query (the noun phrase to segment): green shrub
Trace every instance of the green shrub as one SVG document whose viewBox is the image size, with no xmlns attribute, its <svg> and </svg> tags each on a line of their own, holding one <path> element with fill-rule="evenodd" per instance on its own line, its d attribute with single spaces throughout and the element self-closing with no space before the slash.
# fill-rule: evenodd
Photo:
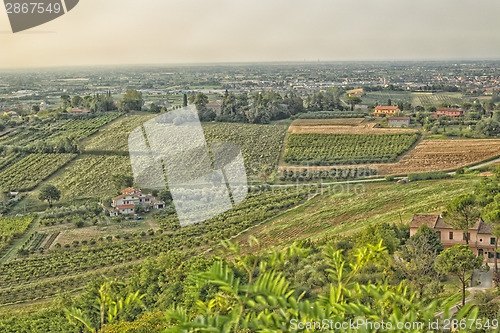
<svg viewBox="0 0 500 333">
<path fill-rule="evenodd" d="M 451 176 L 444 172 L 426 172 L 424 173 L 412 173 L 408 175 L 408 179 L 411 181 L 427 180 L 436 179 L 443 179 L 448 178 Z"/>
</svg>

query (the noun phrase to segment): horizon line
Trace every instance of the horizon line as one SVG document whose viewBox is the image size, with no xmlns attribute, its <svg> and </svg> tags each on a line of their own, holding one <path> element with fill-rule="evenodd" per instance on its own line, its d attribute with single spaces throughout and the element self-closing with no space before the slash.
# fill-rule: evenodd
<svg viewBox="0 0 500 333">
<path fill-rule="evenodd" d="M 472 58 L 454 59 L 450 58 L 446 59 L 433 58 L 417 59 L 390 59 L 356 60 L 302 60 L 304 61 L 294 60 L 264 61 L 247 61 L 193 62 L 187 63 L 181 62 L 159 63 L 154 62 L 148 63 L 111 64 L 98 64 L 60 65 L 37 66 L 29 67 L 0 67 L 0 71 L 29 70 L 54 69 L 63 69 L 72 68 L 89 69 L 93 67 L 111 67 L 115 68 L 120 67 L 142 67 L 146 66 L 165 67 L 171 66 L 176 67 L 216 66 L 227 65 L 231 66 L 246 65 L 283 64 L 281 65 L 314 64 L 328 64 L 379 63 L 438 63 L 481 62 L 500 62 L 500 57 L 498 58 Z"/>
</svg>

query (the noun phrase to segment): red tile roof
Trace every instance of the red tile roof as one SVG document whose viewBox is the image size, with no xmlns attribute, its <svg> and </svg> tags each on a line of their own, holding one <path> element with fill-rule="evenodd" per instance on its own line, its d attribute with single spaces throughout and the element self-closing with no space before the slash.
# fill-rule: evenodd
<svg viewBox="0 0 500 333">
<path fill-rule="evenodd" d="M 432 214 L 415 214 L 412 219 L 410 224 L 410 228 L 417 228 L 424 224 L 431 228 L 436 229 L 456 229 L 448 224 L 440 215 Z M 491 228 L 487 223 L 483 222 L 479 217 L 475 224 L 469 230 L 479 230 L 477 231 L 483 230 L 479 233 L 487 233 Z"/>
<path fill-rule="evenodd" d="M 139 191 L 141 190 L 137 190 L 131 187 L 129 187 L 121 191 L 123 195 L 124 194 L 129 194 L 135 191 Z"/>
<path fill-rule="evenodd" d="M 453 226 L 449 225 L 444 219 L 440 218 L 440 219 L 436 225 L 435 227 L 437 228 L 446 229 L 452 229 L 456 230 Z M 478 218 L 478 219 L 475 224 L 471 227 L 470 226 L 469 230 L 479 230 L 481 223 L 484 223 L 481 218 Z"/>
<path fill-rule="evenodd" d="M 397 110 L 399 109 L 398 106 L 376 106 L 375 109 L 375 110 L 379 111 L 377 110 Z"/>
<path fill-rule="evenodd" d="M 219 101 L 216 101 L 208 103 L 207 102 L 206 106 L 222 106 L 222 103 Z"/>
<path fill-rule="evenodd" d="M 412 219 L 410 224 L 410 228 L 417 228 L 424 224 L 431 228 L 434 228 L 437 222 L 440 217 L 439 215 L 427 214 L 415 214 Z"/>
<path fill-rule="evenodd" d="M 410 120 L 410 117 L 390 117 L 387 119 L 392 120 Z"/>
<path fill-rule="evenodd" d="M 448 112 L 458 112 L 459 110 L 455 108 L 451 108 L 445 107 L 443 108 L 437 108 L 436 112 L 437 111 Z"/>
<path fill-rule="evenodd" d="M 115 207 L 120 210 L 125 209 L 131 209 L 135 208 L 135 205 L 131 204 L 133 205 L 119 205 Z"/>
</svg>

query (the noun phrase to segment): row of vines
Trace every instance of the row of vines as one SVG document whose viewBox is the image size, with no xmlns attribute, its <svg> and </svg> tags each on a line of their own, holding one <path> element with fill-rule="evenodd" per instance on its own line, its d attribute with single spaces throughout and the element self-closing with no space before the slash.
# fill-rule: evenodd
<svg viewBox="0 0 500 333">
<path fill-rule="evenodd" d="M 304 169 L 300 171 L 287 170 L 283 170 L 277 173 L 277 178 L 281 181 L 293 181 L 322 180 L 341 180 L 354 179 L 365 178 L 378 175 L 378 170 L 364 167 L 358 168 L 332 168 L 329 170 L 315 170 L 309 171 L 308 169 Z"/>
<path fill-rule="evenodd" d="M 288 138 L 284 159 L 285 163 L 305 165 L 332 165 L 374 163 L 387 163 L 394 162 L 398 156 L 410 149 L 413 144 L 418 140 L 419 136 L 418 134 L 397 133 L 399 134 L 290 134 Z"/>
<path fill-rule="evenodd" d="M 45 278 L 79 274 L 87 271 L 125 263 L 151 256 L 155 256 L 162 252 L 186 250 L 215 245 L 222 239 L 226 239 L 250 227 L 259 223 L 285 209 L 295 206 L 305 199 L 309 193 L 306 189 L 297 190 L 288 188 L 277 191 L 265 190 L 261 192 L 251 193 L 245 201 L 232 210 L 199 224 L 181 228 L 175 214 L 157 215 L 158 222 L 166 232 L 156 233 L 147 242 L 139 236 L 127 241 L 111 241 L 98 243 L 94 246 L 84 246 L 66 250 L 62 248 L 49 251 L 45 256 L 33 256 L 9 262 L 3 265 L 0 271 L 0 288 L 5 288 L 40 280 Z"/>
<path fill-rule="evenodd" d="M 35 217 L 36 216 L 30 215 L 25 216 L 7 217 L 0 218 L 0 253 L 2 253 L 10 244 L 15 238 L 19 237 L 25 233 L 32 223 Z"/>
<path fill-rule="evenodd" d="M 5 192 L 14 190 L 21 191 L 29 191 L 33 189 L 39 184 L 50 176 L 77 156 L 76 154 L 31 154 L 2 171 L 0 174 L 0 189 Z"/>
</svg>

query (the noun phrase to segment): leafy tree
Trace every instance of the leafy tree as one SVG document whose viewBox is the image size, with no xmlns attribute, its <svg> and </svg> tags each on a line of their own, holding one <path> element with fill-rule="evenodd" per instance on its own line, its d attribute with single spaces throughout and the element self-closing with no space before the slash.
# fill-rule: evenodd
<svg viewBox="0 0 500 333">
<path fill-rule="evenodd" d="M 422 224 L 417 231 L 410 239 L 419 244 L 425 243 L 428 244 L 433 252 L 436 252 L 436 254 L 440 254 L 444 248 L 442 243 L 437 232 L 433 229 L 424 224 Z"/>
<path fill-rule="evenodd" d="M 207 108 L 206 105 L 207 105 L 209 101 L 207 96 L 206 95 L 202 93 L 198 93 L 194 101 L 199 117 L 201 121 L 212 121 L 214 120 L 216 115 L 215 114 L 212 110 Z"/>
<path fill-rule="evenodd" d="M 149 108 L 149 112 L 154 113 L 159 113 L 161 112 L 161 108 L 154 103 L 152 103 Z"/>
<path fill-rule="evenodd" d="M 483 207 L 487 206 L 490 203 L 494 201 L 496 196 L 500 193 L 500 182 L 498 181 L 498 177 L 492 178 L 488 178 L 484 177 L 480 183 L 476 185 L 474 192 L 478 206 Z"/>
<path fill-rule="evenodd" d="M 491 119 L 487 119 L 478 121 L 474 128 L 474 132 L 479 136 L 486 137 L 496 137 L 500 132 L 500 123 L 490 118 Z"/>
<path fill-rule="evenodd" d="M 500 110 L 496 110 L 496 112 L 495 110 L 492 117 L 493 121 L 500 122 Z"/>
<path fill-rule="evenodd" d="M 423 322 L 434 321 L 437 310 L 437 302 L 426 305 L 416 300 L 413 294 L 401 285 L 394 287 L 386 283 L 368 284 L 354 283 L 355 278 L 367 264 L 381 260 L 384 250 L 380 244 L 357 249 L 352 263 L 347 263 L 340 250 L 335 251 L 330 245 L 325 251 L 327 270 L 331 282 L 329 288 L 314 301 L 305 300 L 293 290 L 280 268 L 293 256 L 300 258 L 306 257 L 309 251 L 298 246 L 293 246 L 282 252 L 271 252 L 265 257 L 258 253 L 247 257 L 241 257 L 239 248 L 235 244 L 225 244 L 235 257 L 235 264 L 229 264 L 220 259 L 216 260 L 209 270 L 195 275 L 198 287 L 210 285 L 217 286 L 219 291 L 216 295 L 197 302 L 195 309 L 188 310 L 181 306 L 167 310 L 167 317 L 174 325 L 170 331 L 177 332 L 256 332 L 313 331 L 314 327 L 299 329 L 293 325 L 314 317 L 314 321 L 340 323 L 352 318 L 365 318 L 375 322 L 390 322 L 395 329 L 398 323 L 408 321 L 408 318 L 418 318 Z M 477 318 L 477 309 L 468 303 L 455 315 L 455 319 Z M 397 332 L 421 332 L 420 328 L 410 329 L 406 328 L 393 330 Z M 445 306 L 444 318 L 449 318 L 451 305 L 449 301 Z M 340 332 L 334 327 L 329 327 L 326 332 Z M 369 304 L 361 302 L 369 298 Z"/>
<path fill-rule="evenodd" d="M 46 185 L 42 187 L 40 191 L 39 198 L 42 201 L 46 201 L 49 203 L 49 207 L 52 207 L 52 205 L 54 201 L 58 201 L 61 197 L 61 193 L 55 186 L 51 185 Z"/>
<path fill-rule="evenodd" d="M 436 269 L 443 274 L 451 274 L 457 276 L 462 284 L 462 305 L 465 305 L 465 293 L 467 284 L 472 278 L 473 271 L 482 267 L 483 258 L 476 256 L 468 245 L 463 245 L 457 244 L 452 247 L 447 249 L 437 256 L 435 264 Z"/>
<path fill-rule="evenodd" d="M 351 111 L 354 111 L 356 105 L 361 104 L 362 101 L 361 98 L 354 96 L 352 96 L 348 98 L 348 104 L 352 105 L 351 106 Z"/>
<path fill-rule="evenodd" d="M 71 105 L 75 108 L 77 108 L 81 106 L 83 102 L 83 98 L 77 95 L 76 95 L 72 98 L 71 103 Z"/>
<path fill-rule="evenodd" d="M 120 102 L 120 109 L 123 111 L 127 112 L 134 111 L 141 111 L 144 104 L 142 93 L 136 90 L 132 89 L 128 89 Z"/>
<path fill-rule="evenodd" d="M 398 239 L 395 229 L 395 226 L 387 223 L 380 223 L 382 224 L 372 225 L 367 227 L 362 231 L 354 236 L 357 246 L 361 247 L 381 241 L 383 246 L 387 249 L 390 254 L 393 254 L 394 252 L 399 246 L 402 240 Z"/>
<path fill-rule="evenodd" d="M 172 197 L 171 193 L 168 189 L 164 189 L 159 192 L 158 197 L 159 199 L 167 204 L 171 202 L 172 202 Z"/>
<path fill-rule="evenodd" d="M 71 105 L 71 97 L 68 95 L 63 95 L 60 97 L 63 103 L 63 106 L 62 106 L 64 110 L 68 109 Z"/>
<path fill-rule="evenodd" d="M 115 186 L 115 188 L 119 191 L 126 188 L 131 187 L 133 186 L 134 178 L 135 177 L 123 174 L 116 174 L 112 176 L 112 181 Z"/>
<path fill-rule="evenodd" d="M 476 207 L 476 199 L 474 195 L 470 194 L 464 194 L 459 196 L 452 201 L 446 205 L 446 211 L 442 214 L 446 222 L 457 230 L 462 230 L 467 246 L 469 243 L 468 230 L 476 224 L 479 213 Z"/>
<path fill-rule="evenodd" d="M 425 286 L 434 280 L 437 276 L 434 266 L 434 262 L 438 254 L 431 241 L 427 238 L 427 234 L 422 233 L 417 237 L 411 237 L 409 241 L 403 246 L 399 250 L 397 253 L 397 258 L 395 261 L 395 266 L 411 284 L 416 286 L 419 293 L 419 297 L 421 297 Z"/>
<path fill-rule="evenodd" d="M 100 286 L 97 298 L 93 300 L 94 303 L 92 309 L 93 315 L 97 314 L 99 318 L 99 322 L 95 322 L 91 316 L 79 307 L 72 307 L 64 309 L 66 316 L 70 323 L 76 326 L 82 326 L 87 330 L 91 332 L 96 332 L 106 324 L 114 322 L 125 316 L 127 312 L 136 307 L 146 308 L 142 300 L 146 295 L 139 295 L 139 291 L 129 293 L 125 296 L 119 295 L 119 290 L 125 286 L 117 280 L 107 280 Z"/>
</svg>

